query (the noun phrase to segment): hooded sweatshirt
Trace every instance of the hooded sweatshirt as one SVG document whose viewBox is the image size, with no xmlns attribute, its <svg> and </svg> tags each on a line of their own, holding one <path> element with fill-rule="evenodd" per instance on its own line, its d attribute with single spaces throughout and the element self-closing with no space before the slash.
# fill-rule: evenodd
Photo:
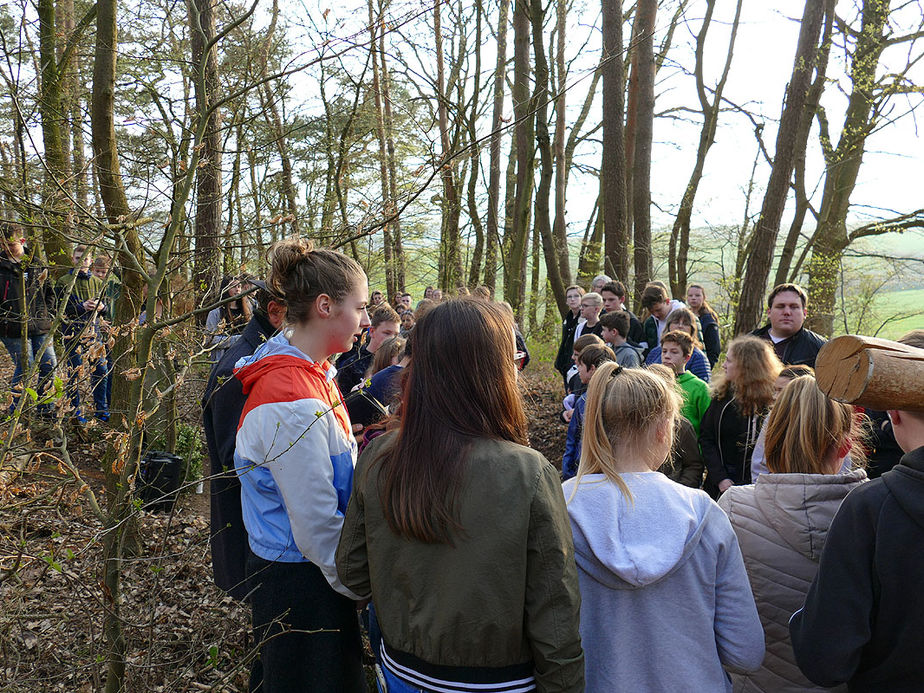
<svg viewBox="0 0 924 693">
<path fill-rule="evenodd" d="M 241 504 L 250 547 L 254 554 L 265 560 L 290 563 L 309 561 L 318 566 L 334 590 L 352 599 L 360 599 L 342 584 L 338 578 L 334 558 L 351 489 L 357 449 L 350 422 L 335 381 L 336 369 L 327 362 L 317 363 L 289 343 L 284 333 L 265 342 L 254 354 L 239 361 L 235 373 L 247 398 L 237 432 L 234 456 L 235 468 L 241 482 Z"/>
<path fill-rule="evenodd" d="M 623 690 L 644 691 L 732 691 L 731 681 L 722 666 L 747 671 L 759 668 L 764 656 L 764 638 L 737 541 L 727 517 L 704 492 L 676 484 L 658 472 L 622 473 L 633 499 L 628 502 L 616 485 L 601 474 L 584 475 L 575 493 L 576 480 L 569 480 L 563 487 L 572 527 L 581 593 L 581 633 L 585 656 L 586 690 L 590 692 Z"/>
</svg>

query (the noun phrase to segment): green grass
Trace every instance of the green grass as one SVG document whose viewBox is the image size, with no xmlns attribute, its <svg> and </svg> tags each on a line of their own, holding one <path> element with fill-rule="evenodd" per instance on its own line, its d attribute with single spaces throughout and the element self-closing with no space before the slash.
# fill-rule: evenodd
<svg viewBox="0 0 924 693">
<path fill-rule="evenodd" d="M 913 329 L 924 328 L 924 289 L 911 289 L 877 294 L 873 300 L 874 320 L 869 321 L 870 333 L 880 330 L 876 336 L 888 339 L 896 339 Z M 843 325 L 839 325 L 839 332 L 843 330 Z"/>
</svg>

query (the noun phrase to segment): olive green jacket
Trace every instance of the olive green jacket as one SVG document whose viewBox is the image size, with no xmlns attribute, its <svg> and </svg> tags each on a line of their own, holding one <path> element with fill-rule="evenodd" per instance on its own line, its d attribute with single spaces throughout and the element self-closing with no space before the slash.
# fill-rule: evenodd
<svg viewBox="0 0 924 693">
<path fill-rule="evenodd" d="M 353 488 L 336 557 L 340 580 L 356 594 L 371 595 L 387 647 L 408 653 L 431 664 L 454 667 L 502 667 L 532 662 L 538 691 L 584 691 L 584 663 L 579 632 L 580 598 L 571 531 L 557 470 L 538 452 L 510 442 L 479 438 L 471 446 L 457 503 L 463 534 L 455 536 L 455 545 L 429 544 L 395 535 L 388 526 L 379 498 L 377 457 L 395 438 L 394 434 L 378 437 L 361 456 L 355 471 Z"/>
</svg>

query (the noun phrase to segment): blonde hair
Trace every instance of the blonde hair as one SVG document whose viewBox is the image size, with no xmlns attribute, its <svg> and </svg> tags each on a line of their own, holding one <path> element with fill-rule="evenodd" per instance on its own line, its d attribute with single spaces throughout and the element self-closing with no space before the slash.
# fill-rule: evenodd
<svg viewBox="0 0 924 693">
<path fill-rule="evenodd" d="M 585 474 L 602 473 L 619 488 L 628 501 L 632 499 L 631 493 L 620 475 L 620 459 L 644 459 L 651 456 L 651 437 L 663 426 L 672 443 L 675 420 L 681 405 L 681 398 L 675 387 L 657 375 L 644 369 L 628 369 L 611 362 L 597 366 L 588 387 L 581 456 L 576 479 L 577 485 Z M 652 468 L 657 468 L 665 460 L 646 460 Z"/>
<path fill-rule="evenodd" d="M 728 354 L 733 355 L 738 363 L 739 376 L 733 384 L 724 374 L 718 378 L 712 389 L 712 398 L 723 399 L 732 391 L 741 414 L 748 416 L 761 412 L 773 402 L 774 394 L 774 383 L 783 367 L 768 341 L 752 336 L 742 336 L 732 340 L 728 348 Z"/>
<path fill-rule="evenodd" d="M 604 305 L 602 297 L 599 293 L 593 292 L 588 292 L 583 295 L 581 299 L 582 302 L 587 301 L 593 305 L 598 307 L 602 307 Z"/>
<path fill-rule="evenodd" d="M 818 390 L 814 376 L 806 375 L 791 380 L 780 394 L 767 422 L 765 447 L 767 468 L 773 473 L 827 474 L 834 473 L 826 466 L 832 451 L 836 450 L 846 442 L 857 443 L 862 437 L 860 418 L 856 416 L 852 406 L 834 401 Z M 852 445 L 851 456 L 856 466 L 862 466 L 864 456 L 861 445 Z"/>
</svg>

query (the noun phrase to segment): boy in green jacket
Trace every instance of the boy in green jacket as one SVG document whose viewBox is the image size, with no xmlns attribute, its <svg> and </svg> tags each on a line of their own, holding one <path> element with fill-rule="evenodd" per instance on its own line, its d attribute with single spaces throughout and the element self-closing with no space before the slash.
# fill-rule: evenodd
<svg viewBox="0 0 924 693">
<path fill-rule="evenodd" d="M 692 337 L 684 331 L 675 330 L 665 333 L 661 338 L 661 356 L 662 364 L 672 369 L 675 373 L 676 381 L 682 392 L 684 401 L 681 410 L 681 414 L 690 421 L 695 431 L 699 436 L 700 422 L 711 401 L 708 385 L 699 378 L 685 370 L 686 366 L 692 355 L 694 346 Z"/>
</svg>

